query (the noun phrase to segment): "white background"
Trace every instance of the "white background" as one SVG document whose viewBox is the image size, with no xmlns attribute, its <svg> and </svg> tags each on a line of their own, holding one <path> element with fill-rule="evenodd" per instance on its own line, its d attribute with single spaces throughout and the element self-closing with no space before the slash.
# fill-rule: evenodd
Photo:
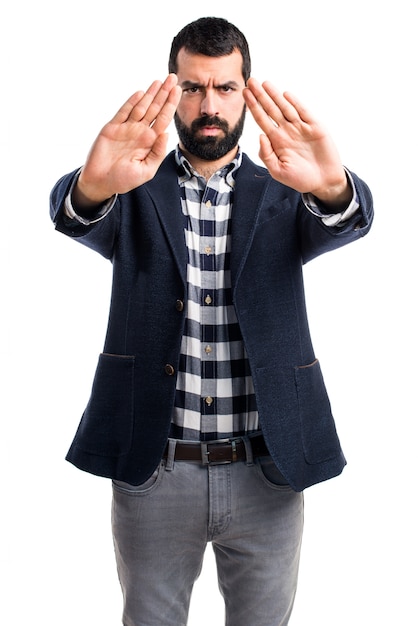
<svg viewBox="0 0 418 626">
<path fill-rule="evenodd" d="M 120 623 L 121 604 L 110 531 L 110 483 L 77 470 L 63 460 L 85 405 L 106 328 L 111 264 L 53 230 L 48 215 L 48 193 L 58 177 L 82 164 L 94 136 L 132 92 L 165 75 L 171 38 L 189 21 L 208 14 L 229 18 L 246 34 L 252 51 L 254 76 L 296 93 L 327 125 L 336 140 L 344 163 L 366 180 L 374 193 L 376 212 L 374 228 L 366 239 L 312 262 L 305 271 L 311 329 L 317 354 L 321 361 L 348 464 L 341 477 L 306 490 L 306 523 L 298 594 L 291 626 L 416 625 L 418 621 L 416 602 L 417 518 L 416 495 L 417 343 L 416 328 L 417 128 L 416 22 L 410 1 L 336 0 L 243 3 L 214 0 L 207 9 L 195 2 L 162 2 L 74 0 L 70 3 L 22 0 L 2 9 L 1 186 L 3 235 L 1 248 L 2 338 L 2 529 L 4 581 L 0 621 L 7 626 L 38 624 L 45 626 L 114 626 Z M 192 602 L 189 625 L 222 624 L 223 610 L 210 548 Z M 242 146 L 257 161 L 258 133 L 249 117 Z"/>
</svg>

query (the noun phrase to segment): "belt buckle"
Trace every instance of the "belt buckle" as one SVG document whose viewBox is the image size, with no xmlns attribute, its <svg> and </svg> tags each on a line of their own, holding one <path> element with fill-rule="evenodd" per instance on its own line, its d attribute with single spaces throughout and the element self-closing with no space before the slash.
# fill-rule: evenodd
<svg viewBox="0 0 418 626">
<path fill-rule="evenodd" d="M 200 442 L 201 450 L 201 459 L 203 465 L 218 465 L 229 464 L 237 460 L 237 454 L 236 443 L 241 439 L 233 439 L 228 438 L 222 439 L 209 441 L 205 442 Z M 218 444 L 231 444 L 231 460 L 211 460 L 210 457 L 211 452 L 208 446 L 215 446 Z"/>
</svg>

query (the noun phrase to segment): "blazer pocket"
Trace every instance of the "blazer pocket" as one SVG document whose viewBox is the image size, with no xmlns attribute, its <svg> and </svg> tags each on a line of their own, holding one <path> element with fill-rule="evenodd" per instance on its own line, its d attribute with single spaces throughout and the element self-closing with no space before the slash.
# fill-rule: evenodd
<svg viewBox="0 0 418 626">
<path fill-rule="evenodd" d="M 341 452 L 341 448 L 332 413 L 319 362 L 315 360 L 311 365 L 296 368 L 295 376 L 302 433 L 302 440 L 306 461 L 311 464 L 323 462 L 331 459 Z"/>
<path fill-rule="evenodd" d="M 119 456 L 127 453 L 130 449 L 133 430 L 134 408 L 134 374 L 135 356 L 124 356 L 101 353 L 99 359 L 93 383 L 90 399 L 82 417 L 75 439 L 76 446 L 87 453 L 103 456 Z"/>
<path fill-rule="evenodd" d="M 284 212 L 292 209 L 289 199 L 285 197 L 278 203 L 276 199 L 272 202 L 263 206 L 257 219 L 257 227 L 261 226 L 266 223 L 270 222 L 278 217 L 282 217 Z"/>
</svg>

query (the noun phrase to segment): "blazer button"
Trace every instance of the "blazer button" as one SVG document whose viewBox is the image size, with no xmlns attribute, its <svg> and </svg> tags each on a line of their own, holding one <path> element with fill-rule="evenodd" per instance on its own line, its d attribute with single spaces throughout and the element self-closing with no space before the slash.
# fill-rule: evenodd
<svg viewBox="0 0 418 626">
<path fill-rule="evenodd" d="M 170 364 L 166 364 L 165 367 L 165 373 L 170 376 L 173 376 L 175 372 L 175 371 L 174 367 Z"/>
<path fill-rule="evenodd" d="M 178 299 L 177 301 L 176 299 L 176 310 L 180 312 L 182 312 L 184 308 L 184 302 L 182 300 Z"/>
</svg>

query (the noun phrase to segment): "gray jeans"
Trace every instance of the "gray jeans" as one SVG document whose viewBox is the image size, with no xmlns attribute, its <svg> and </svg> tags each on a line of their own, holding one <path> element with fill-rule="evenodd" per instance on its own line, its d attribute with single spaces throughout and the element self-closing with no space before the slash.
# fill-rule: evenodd
<svg viewBox="0 0 418 626">
<path fill-rule="evenodd" d="M 170 460 L 163 461 L 150 479 L 139 487 L 113 480 L 112 524 L 117 566 L 124 599 L 123 625 L 128 626 L 186 626 L 192 588 L 200 573 L 207 543 L 211 542 L 215 553 L 219 585 L 225 604 L 227 626 L 285 626 L 289 622 L 296 590 L 303 525 L 303 494 L 294 492 L 285 482 L 269 457 L 262 457 L 249 462 L 203 466 L 196 463 Z M 202 608 L 202 623 L 210 622 L 210 597 Z"/>
</svg>

